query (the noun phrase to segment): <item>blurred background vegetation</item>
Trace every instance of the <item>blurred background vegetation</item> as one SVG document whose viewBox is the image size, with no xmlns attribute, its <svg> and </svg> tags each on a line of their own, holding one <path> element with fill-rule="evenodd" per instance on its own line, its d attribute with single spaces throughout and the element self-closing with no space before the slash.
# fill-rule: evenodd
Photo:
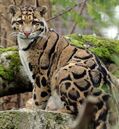
<svg viewBox="0 0 119 129">
<path fill-rule="evenodd" d="M 76 32 L 82 34 L 94 34 L 102 36 L 106 36 L 108 32 L 104 32 L 104 30 L 109 28 L 111 27 L 115 27 L 115 33 L 111 33 L 116 37 L 112 37 L 116 39 L 118 38 L 119 20 L 119 0 L 79 0 L 58 0 L 60 1 L 55 0 L 51 0 L 52 6 L 52 16 L 56 15 L 64 10 L 66 10 L 74 6 L 76 7 L 69 11 L 60 17 L 57 17 L 53 22 L 55 21 L 55 23 L 58 22 L 57 24 L 60 25 L 54 28 L 57 28 L 59 32 L 67 34 Z M 109 29 L 108 31 L 110 31 Z"/>
</svg>

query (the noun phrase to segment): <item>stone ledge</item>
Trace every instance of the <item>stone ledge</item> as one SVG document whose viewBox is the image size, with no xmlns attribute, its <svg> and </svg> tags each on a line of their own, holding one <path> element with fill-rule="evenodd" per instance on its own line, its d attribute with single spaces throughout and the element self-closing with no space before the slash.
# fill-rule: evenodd
<svg viewBox="0 0 119 129">
<path fill-rule="evenodd" d="M 52 112 L 48 112 L 40 110 L 36 111 L 26 109 L 22 109 L 20 110 L 14 110 L 4 111 L 0 111 L 0 129 L 69 129 L 68 126 L 69 122 L 71 125 L 71 116 L 66 114 L 56 113 Z"/>
</svg>

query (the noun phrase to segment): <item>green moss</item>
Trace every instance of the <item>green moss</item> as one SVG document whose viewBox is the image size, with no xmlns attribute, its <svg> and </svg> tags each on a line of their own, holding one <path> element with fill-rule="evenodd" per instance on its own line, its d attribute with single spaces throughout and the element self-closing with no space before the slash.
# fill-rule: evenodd
<svg viewBox="0 0 119 129">
<path fill-rule="evenodd" d="M 17 51 L 17 48 L 15 47 L 10 47 L 6 48 L 0 48 L 0 54 L 4 52 L 11 51 Z"/>
<path fill-rule="evenodd" d="M 106 39 L 100 37 L 96 37 L 91 35 L 84 35 L 80 36 L 76 34 L 71 34 L 73 35 L 67 36 L 71 41 L 71 44 L 73 44 L 80 47 L 89 46 L 88 49 L 93 52 L 98 56 L 105 61 L 114 61 L 113 59 L 113 55 L 117 55 L 115 56 L 119 57 L 119 41 L 112 40 Z M 119 61 L 119 58 L 118 59 Z"/>
<path fill-rule="evenodd" d="M 14 78 L 16 74 L 19 70 L 20 62 L 18 53 L 15 48 L 7 48 L 2 50 L 1 48 L 0 53 L 2 53 L 7 52 L 12 50 L 13 52 L 14 50 L 14 53 L 7 56 L 5 57 L 10 61 L 9 66 L 8 68 L 4 67 L 4 65 L 2 64 L 0 64 L 0 76 L 5 79 L 9 81 L 12 81 Z"/>
<path fill-rule="evenodd" d="M 12 80 L 13 76 L 11 72 L 12 71 L 3 67 L 5 66 L 1 65 L 0 66 L 0 77 L 1 77 L 7 80 Z"/>
</svg>

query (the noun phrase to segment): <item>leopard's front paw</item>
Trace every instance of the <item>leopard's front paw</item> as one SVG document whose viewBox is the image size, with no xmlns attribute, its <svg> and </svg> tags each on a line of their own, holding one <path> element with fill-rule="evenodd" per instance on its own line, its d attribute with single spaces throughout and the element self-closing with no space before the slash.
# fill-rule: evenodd
<svg viewBox="0 0 119 129">
<path fill-rule="evenodd" d="M 34 103 L 34 102 L 32 98 L 31 98 L 26 102 L 25 107 L 27 109 L 33 109 L 34 105 L 33 107 Z"/>
</svg>

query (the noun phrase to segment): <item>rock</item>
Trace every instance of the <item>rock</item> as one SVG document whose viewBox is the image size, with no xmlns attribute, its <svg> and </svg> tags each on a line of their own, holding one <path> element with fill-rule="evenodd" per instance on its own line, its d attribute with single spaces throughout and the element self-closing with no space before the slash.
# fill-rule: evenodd
<svg viewBox="0 0 119 129">
<path fill-rule="evenodd" d="M 20 109 L 22 110 L 17 110 L 1 111 L 0 114 L 0 129 L 69 129 L 68 126 L 69 123 L 71 123 L 71 116 L 66 114 L 57 113 L 51 112 L 47 112 L 42 110 L 34 111 L 36 110 Z"/>
</svg>

